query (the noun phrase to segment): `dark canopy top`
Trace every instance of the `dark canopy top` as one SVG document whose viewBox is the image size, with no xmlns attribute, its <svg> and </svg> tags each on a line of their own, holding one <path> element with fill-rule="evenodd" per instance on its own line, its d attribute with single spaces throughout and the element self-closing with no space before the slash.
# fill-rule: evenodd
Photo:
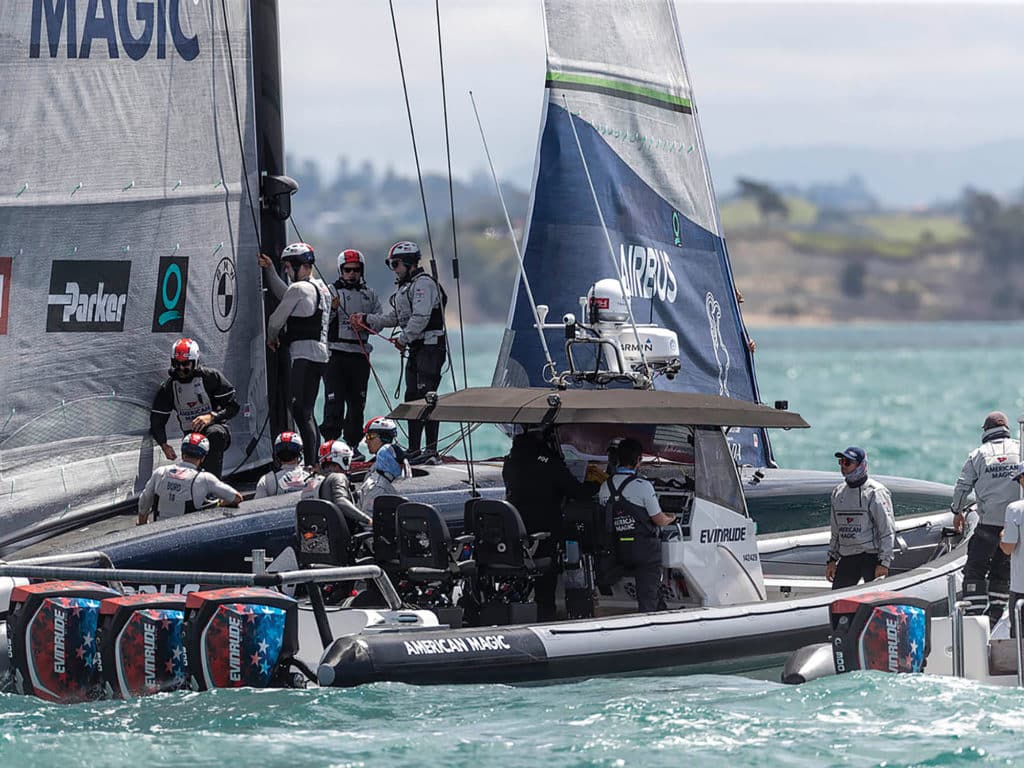
<svg viewBox="0 0 1024 768">
<path fill-rule="evenodd" d="M 805 428 L 810 427 L 799 414 L 717 395 L 629 389 L 581 390 L 556 390 L 540 388 L 508 388 L 478 387 L 438 396 L 433 408 L 422 399 L 401 404 L 389 416 L 396 419 L 423 419 L 440 422 L 550 424 L 652 424 L 736 427 Z"/>
</svg>

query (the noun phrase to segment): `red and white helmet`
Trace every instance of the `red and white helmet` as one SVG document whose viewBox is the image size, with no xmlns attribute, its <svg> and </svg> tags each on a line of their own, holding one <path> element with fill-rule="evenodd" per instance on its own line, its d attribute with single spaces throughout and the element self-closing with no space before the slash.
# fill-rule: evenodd
<svg viewBox="0 0 1024 768">
<path fill-rule="evenodd" d="M 369 420 L 364 427 L 364 435 L 368 435 L 372 433 L 380 436 L 384 442 L 389 442 L 396 437 L 398 428 L 396 422 L 386 417 L 376 417 Z"/>
<path fill-rule="evenodd" d="M 421 258 L 421 254 L 419 246 L 415 243 L 410 241 L 400 241 L 392 246 L 389 250 L 386 262 L 389 269 L 392 268 L 393 260 L 398 259 L 406 266 L 411 268 L 417 265 Z"/>
<path fill-rule="evenodd" d="M 303 242 L 298 242 L 289 245 L 282 251 L 281 260 L 311 265 L 315 264 L 315 256 L 313 246 Z"/>
<path fill-rule="evenodd" d="M 210 447 L 208 439 L 200 433 L 191 433 L 184 436 L 181 445 L 181 455 L 199 458 L 204 458 L 208 455 Z"/>
<path fill-rule="evenodd" d="M 365 272 L 365 259 L 364 255 L 361 251 L 354 249 L 345 249 L 338 254 L 337 261 L 338 270 L 341 272 L 344 266 L 359 265 Z"/>
<path fill-rule="evenodd" d="M 290 461 L 296 458 L 303 453 L 303 443 L 299 434 L 291 431 L 287 431 L 279 434 L 274 443 L 274 456 L 280 460 Z"/>
<path fill-rule="evenodd" d="M 173 345 L 171 358 L 172 362 L 182 363 L 189 362 L 198 363 L 199 355 L 199 347 L 196 341 L 189 338 L 180 338 Z"/>
<path fill-rule="evenodd" d="M 321 445 L 318 452 L 320 465 L 330 462 L 337 464 L 346 472 L 350 469 L 353 452 L 351 448 L 342 440 L 329 440 Z"/>
</svg>

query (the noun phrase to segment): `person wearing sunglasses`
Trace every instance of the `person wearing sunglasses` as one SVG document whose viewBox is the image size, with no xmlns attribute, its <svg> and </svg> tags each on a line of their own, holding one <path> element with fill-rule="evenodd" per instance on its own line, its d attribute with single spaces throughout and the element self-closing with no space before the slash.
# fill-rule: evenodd
<svg viewBox="0 0 1024 768">
<path fill-rule="evenodd" d="M 342 438 L 351 450 L 353 461 L 364 461 L 365 457 L 358 448 L 362 435 L 367 389 L 371 366 L 369 355 L 372 351 L 368 331 L 363 327 L 355 327 L 348 321 L 352 314 L 378 314 L 383 311 L 381 301 L 376 291 L 367 285 L 364 274 L 366 261 L 363 253 L 355 249 L 345 249 L 338 256 L 339 279 L 333 283 L 334 295 L 328 338 L 330 354 L 325 376 L 325 396 L 323 420 L 319 428 L 324 441 L 330 441 Z"/>
<path fill-rule="evenodd" d="M 395 273 L 397 289 L 390 299 L 390 311 L 368 314 L 354 314 L 350 320 L 356 328 L 364 324 L 376 331 L 391 327 L 401 328 L 395 343 L 400 350 L 409 350 L 405 368 L 405 401 L 423 399 L 428 392 L 436 391 L 440 385 L 446 354 L 444 310 L 447 299 L 445 292 L 438 282 L 420 266 L 421 254 L 418 244 L 402 240 L 391 247 L 387 260 L 388 267 Z M 437 450 L 439 423 L 432 422 L 410 421 L 408 433 L 410 464 L 440 464 Z M 426 447 L 420 452 L 421 438 L 425 428 L 426 434 Z"/>
<path fill-rule="evenodd" d="M 893 556 L 895 537 L 895 522 L 890 492 L 882 483 L 868 477 L 867 455 L 863 448 L 851 446 L 835 454 L 844 480 L 832 491 L 830 522 L 831 534 L 825 575 L 835 589 L 856 585 L 862 580 L 866 583 L 888 575 Z"/>
<path fill-rule="evenodd" d="M 222 475 L 224 454 L 232 442 L 227 422 L 239 412 L 240 408 L 235 398 L 235 388 L 219 370 L 199 365 L 200 348 L 197 342 L 189 338 L 180 338 L 173 344 L 167 379 L 160 386 L 153 401 L 150 417 L 150 433 L 168 460 L 174 461 L 178 458 L 174 449 L 168 442 L 166 426 L 172 412 L 176 413 L 182 434 L 197 433 L 203 435 L 210 444 L 204 462 L 204 469 L 218 478 Z"/>
</svg>

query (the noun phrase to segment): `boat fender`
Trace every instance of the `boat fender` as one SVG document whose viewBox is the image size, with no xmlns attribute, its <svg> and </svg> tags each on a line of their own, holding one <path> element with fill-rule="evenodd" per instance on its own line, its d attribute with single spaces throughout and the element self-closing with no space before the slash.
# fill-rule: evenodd
<svg viewBox="0 0 1024 768">
<path fill-rule="evenodd" d="M 781 683 L 794 685 L 836 674 L 831 643 L 825 642 L 805 646 L 792 653 L 788 658 L 784 666 L 781 679 Z"/>
</svg>

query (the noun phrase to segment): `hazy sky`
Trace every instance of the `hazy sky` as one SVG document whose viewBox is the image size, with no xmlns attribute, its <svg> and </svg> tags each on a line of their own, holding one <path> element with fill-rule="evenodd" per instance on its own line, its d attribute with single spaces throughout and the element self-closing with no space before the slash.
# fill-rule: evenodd
<svg viewBox="0 0 1024 768">
<path fill-rule="evenodd" d="M 763 147 L 819 145 L 944 149 L 1024 136 L 1024 4 L 853 3 L 679 2 L 677 12 L 706 142 L 712 157 Z M 317 158 L 332 168 L 339 155 L 409 171 L 413 162 L 387 0 L 280 0 L 286 144 L 292 156 Z M 440 0 L 454 165 L 458 175 L 484 166 L 485 160 L 467 92 L 474 91 L 498 170 L 519 173 L 533 164 L 542 101 L 545 55 L 540 0 Z M 436 170 L 445 166 L 434 0 L 394 0 L 422 164 Z"/>
</svg>

